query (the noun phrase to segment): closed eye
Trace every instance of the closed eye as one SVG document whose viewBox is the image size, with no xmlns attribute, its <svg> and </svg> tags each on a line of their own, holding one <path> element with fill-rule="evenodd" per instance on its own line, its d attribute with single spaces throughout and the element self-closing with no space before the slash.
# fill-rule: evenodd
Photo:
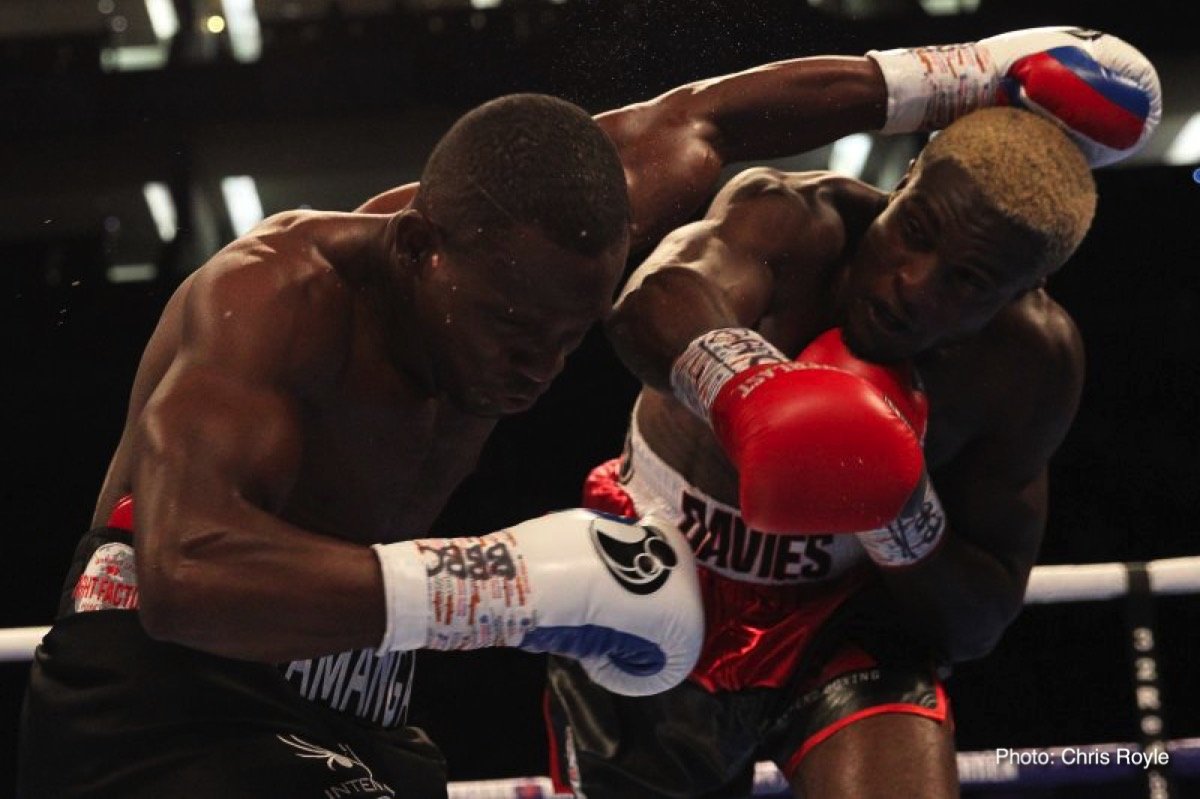
<svg viewBox="0 0 1200 799">
<path fill-rule="evenodd" d="M 993 288 L 993 282 L 989 277 L 974 269 L 967 267 L 954 267 L 951 271 L 951 275 L 954 280 L 975 290 L 980 291 L 985 291 Z"/>
<path fill-rule="evenodd" d="M 934 247 L 932 236 L 926 226 L 915 214 L 909 212 L 902 215 L 901 222 L 901 230 L 906 243 L 916 251 L 931 251 Z"/>
</svg>

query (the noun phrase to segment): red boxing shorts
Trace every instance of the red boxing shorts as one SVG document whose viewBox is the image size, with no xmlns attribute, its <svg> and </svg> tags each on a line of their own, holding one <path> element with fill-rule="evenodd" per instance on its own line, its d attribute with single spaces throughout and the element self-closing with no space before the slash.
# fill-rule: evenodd
<svg viewBox="0 0 1200 799">
<path fill-rule="evenodd" d="M 654 514 L 674 521 L 689 539 L 697 556 L 706 611 L 706 639 L 698 665 L 685 683 L 656 697 L 620 697 L 594 686 L 572 661 L 551 658 L 546 712 L 551 741 L 551 772 L 560 791 L 574 787 L 591 799 L 609 796 L 738 796 L 748 794 L 756 759 L 772 760 L 790 779 L 809 750 L 850 723 L 881 713 L 913 713 L 941 723 L 949 720 L 948 705 L 932 653 L 871 614 L 863 587 L 874 585 L 874 572 L 854 536 L 767 536 L 746 527 L 737 509 L 719 502 L 689 484 L 650 449 L 633 422 L 622 458 L 598 466 L 585 481 L 584 504 L 594 509 L 626 516 Z"/>
</svg>

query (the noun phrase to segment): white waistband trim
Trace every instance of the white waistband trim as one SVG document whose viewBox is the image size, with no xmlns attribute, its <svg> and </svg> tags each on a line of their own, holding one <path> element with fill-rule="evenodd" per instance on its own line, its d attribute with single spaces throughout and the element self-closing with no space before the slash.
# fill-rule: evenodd
<svg viewBox="0 0 1200 799">
<path fill-rule="evenodd" d="M 653 451 L 641 433 L 636 420 L 637 408 L 635 404 L 619 472 L 619 479 L 640 516 L 654 515 L 671 521 L 687 536 L 701 565 L 731 579 L 762 584 L 788 584 L 823 582 L 838 578 L 866 559 L 864 551 L 854 535 L 807 535 L 795 534 L 767 535 L 746 527 L 737 507 L 718 501 L 690 483 Z"/>
</svg>

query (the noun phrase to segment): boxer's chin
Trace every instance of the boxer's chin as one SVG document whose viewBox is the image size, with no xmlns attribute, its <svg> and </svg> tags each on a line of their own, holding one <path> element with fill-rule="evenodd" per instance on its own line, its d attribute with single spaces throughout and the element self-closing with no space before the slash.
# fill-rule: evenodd
<svg viewBox="0 0 1200 799">
<path fill-rule="evenodd" d="M 872 363 L 887 364 L 899 362 L 910 356 L 893 337 L 878 328 L 868 314 L 855 314 L 848 315 L 843 325 L 842 334 L 846 346 L 855 357 Z"/>
<path fill-rule="evenodd" d="M 538 394 L 514 394 L 496 393 L 474 388 L 469 388 L 453 398 L 455 405 L 462 411 L 470 415 L 486 418 L 499 418 L 528 410 L 537 402 Z"/>
</svg>

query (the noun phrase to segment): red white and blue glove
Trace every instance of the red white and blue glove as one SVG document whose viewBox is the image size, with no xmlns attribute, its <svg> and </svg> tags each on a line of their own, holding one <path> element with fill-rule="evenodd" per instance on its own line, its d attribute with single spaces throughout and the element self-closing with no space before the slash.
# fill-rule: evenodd
<svg viewBox="0 0 1200 799">
<path fill-rule="evenodd" d="M 1135 48 L 1117 37 L 1096 31 L 1071 27 L 1046 27 L 1011 32 L 972 43 L 869 52 L 867 56 L 878 62 L 888 88 L 888 114 L 883 133 L 939 130 L 971 110 L 996 105 L 1010 105 L 1037 112 L 1062 127 L 1082 149 L 1093 168 L 1120 161 L 1141 149 L 1160 121 L 1162 110 L 1161 86 L 1153 65 Z"/>
<path fill-rule="evenodd" d="M 576 658 L 595 683 L 618 694 L 637 696 L 659 693 L 680 683 L 691 671 L 699 655 L 704 633 L 704 617 L 693 554 L 676 527 L 649 519 L 636 522 L 578 509 L 552 513 L 482 537 L 424 539 L 373 546 L 382 566 L 388 625 L 379 651 L 426 648 L 448 650 L 506 646 Z"/>
</svg>

